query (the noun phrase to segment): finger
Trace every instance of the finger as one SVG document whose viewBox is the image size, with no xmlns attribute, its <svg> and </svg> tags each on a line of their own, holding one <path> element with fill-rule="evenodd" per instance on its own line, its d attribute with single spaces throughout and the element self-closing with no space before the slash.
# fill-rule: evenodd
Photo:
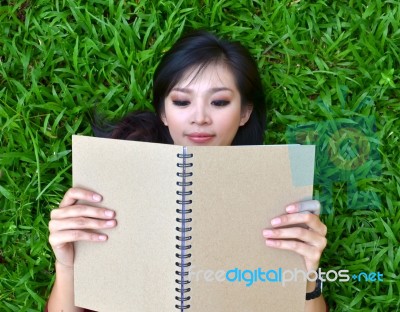
<svg viewBox="0 0 400 312">
<path fill-rule="evenodd" d="M 84 241 L 103 242 L 108 239 L 107 235 L 91 232 L 80 230 L 68 230 L 66 231 L 59 231 L 54 233 L 49 236 L 49 242 L 53 248 L 61 248 L 64 244 L 78 241 Z"/>
<path fill-rule="evenodd" d="M 315 247 L 298 241 L 286 240 L 277 240 L 267 239 L 266 241 L 266 245 L 275 248 L 294 251 L 307 259 L 308 259 L 313 263 L 318 263 L 320 259 L 322 252 L 322 251 Z"/>
<path fill-rule="evenodd" d="M 292 225 L 303 224 L 307 226 L 312 230 L 317 232 L 324 236 L 326 235 L 327 231 L 327 227 L 322 223 L 317 215 L 312 214 L 296 213 L 288 214 L 280 216 L 271 220 L 271 225 L 274 227 L 279 227 Z"/>
<path fill-rule="evenodd" d="M 263 231 L 263 236 L 268 239 L 291 239 L 296 240 L 294 239 L 300 240 L 310 245 L 314 246 L 320 250 L 322 250 L 326 247 L 327 239 L 323 236 L 316 232 L 305 229 L 301 227 L 291 227 L 293 228 L 273 229 L 267 229 Z"/>
<path fill-rule="evenodd" d="M 75 205 L 67 207 L 56 209 L 51 210 L 50 219 L 62 219 L 78 217 L 87 217 L 99 219 L 110 219 L 115 217 L 115 211 L 108 209 L 85 205 Z"/>
<path fill-rule="evenodd" d="M 70 188 L 65 194 L 58 208 L 62 208 L 70 206 L 74 204 L 79 200 L 85 200 L 91 202 L 100 202 L 102 199 L 101 195 L 91 191 L 80 188 Z"/>
<path fill-rule="evenodd" d="M 306 201 L 305 201 L 294 203 L 286 207 L 286 211 L 289 213 L 310 213 L 314 214 L 319 215 L 320 213 L 321 206 L 319 201 L 317 200 L 308 200 Z"/>
<path fill-rule="evenodd" d="M 78 218 L 58 219 L 51 220 L 49 223 L 49 229 L 50 233 L 67 230 L 78 229 L 100 229 L 116 227 L 117 223 L 115 219 L 111 220 L 100 220 L 91 218 L 79 217 Z"/>
</svg>

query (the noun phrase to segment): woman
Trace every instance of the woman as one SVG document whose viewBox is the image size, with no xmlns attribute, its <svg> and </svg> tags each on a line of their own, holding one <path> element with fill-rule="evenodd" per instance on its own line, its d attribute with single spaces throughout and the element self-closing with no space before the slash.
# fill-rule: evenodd
<svg viewBox="0 0 400 312">
<path fill-rule="evenodd" d="M 244 145 L 263 144 L 263 134 L 265 126 L 265 103 L 261 82 L 256 64 L 246 49 L 239 44 L 221 40 L 206 32 L 198 31 L 180 39 L 164 56 L 154 75 L 153 86 L 153 104 L 157 113 L 142 112 L 130 114 L 112 127 L 108 135 L 113 138 L 183 145 Z M 80 200 L 97 203 L 102 200 L 101 195 L 80 188 L 71 188 L 66 193 L 58 209 L 52 211 L 49 226 L 50 233 L 49 240 L 56 257 L 56 278 L 48 304 L 48 311 L 85 311 L 73 306 L 73 269 L 74 249 L 73 242 L 81 240 L 104 242 L 109 238 L 105 235 L 95 234 L 86 230 L 110 228 L 117 226 L 114 211 L 75 203 Z M 286 215 L 273 219 L 263 232 L 267 247 L 291 250 L 303 256 L 308 270 L 316 270 L 323 250 L 326 245 L 326 227 L 316 214 L 303 212 L 315 212 L 320 209 L 317 200 L 288 205 Z M 307 287 L 308 296 L 305 311 L 326 311 L 325 303 L 315 282 L 308 282 Z M 307 228 L 293 225 L 307 224 Z M 290 228 L 279 228 L 290 224 Z M 95 128 L 95 133 L 100 134 L 99 130 Z"/>
</svg>

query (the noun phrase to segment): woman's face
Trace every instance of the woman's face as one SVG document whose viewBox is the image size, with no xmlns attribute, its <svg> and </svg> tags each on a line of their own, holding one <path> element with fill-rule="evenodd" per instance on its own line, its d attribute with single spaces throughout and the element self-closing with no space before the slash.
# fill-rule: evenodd
<svg viewBox="0 0 400 312">
<path fill-rule="evenodd" d="M 205 145 L 224 146 L 231 145 L 239 127 L 245 124 L 249 119 L 252 109 L 249 104 L 242 108 L 240 94 L 236 86 L 234 78 L 231 72 L 224 65 L 209 65 L 196 75 L 197 70 L 190 70 L 183 78 L 171 91 L 166 98 L 164 112 L 161 117 L 162 121 L 169 129 L 170 134 L 175 144 L 187 146 L 194 145 Z"/>
</svg>

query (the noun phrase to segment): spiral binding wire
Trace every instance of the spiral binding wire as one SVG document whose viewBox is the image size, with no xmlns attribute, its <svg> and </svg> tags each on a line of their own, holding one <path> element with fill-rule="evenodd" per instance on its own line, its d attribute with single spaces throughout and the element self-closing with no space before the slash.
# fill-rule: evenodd
<svg viewBox="0 0 400 312">
<path fill-rule="evenodd" d="M 188 269 L 192 262 L 186 261 L 192 255 L 186 251 L 192 248 L 190 242 L 192 237 L 186 234 L 193 229 L 187 225 L 193 219 L 186 215 L 191 213 L 193 209 L 187 208 L 188 205 L 192 204 L 192 200 L 186 198 L 192 194 L 192 191 L 186 189 L 186 187 L 191 186 L 193 182 L 186 180 L 194 174 L 186 170 L 194 165 L 186 160 L 192 158 L 194 154 L 187 154 L 187 147 L 183 147 L 183 153 L 178 153 L 177 157 L 181 159 L 181 163 L 177 163 L 177 167 L 182 170 L 177 172 L 177 176 L 182 179 L 175 184 L 180 188 L 176 193 L 181 198 L 175 201 L 181 207 L 175 210 L 179 216 L 175 220 L 181 225 L 176 227 L 176 229 L 180 234 L 175 237 L 180 244 L 176 244 L 176 248 L 180 251 L 175 254 L 178 259 L 179 260 L 175 263 L 178 268 L 175 272 L 177 276 L 175 282 L 179 285 L 175 289 L 178 294 L 175 298 L 179 303 L 174 306 L 181 311 L 191 308 L 189 302 L 190 298 L 189 294 L 190 290 L 188 277 L 189 273 Z"/>
</svg>

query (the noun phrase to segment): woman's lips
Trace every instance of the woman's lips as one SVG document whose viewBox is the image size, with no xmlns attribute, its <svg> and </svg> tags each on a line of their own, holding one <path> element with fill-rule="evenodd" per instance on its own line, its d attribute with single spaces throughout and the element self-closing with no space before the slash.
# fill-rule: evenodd
<svg viewBox="0 0 400 312">
<path fill-rule="evenodd" d="M 195 143 L 205 143 L 211 140 L 214 136 L 214 135 L 206 133 L 190 133 L 192 134 L 188 134 L 188 136 L 189 140 Z"/>
</svg>

